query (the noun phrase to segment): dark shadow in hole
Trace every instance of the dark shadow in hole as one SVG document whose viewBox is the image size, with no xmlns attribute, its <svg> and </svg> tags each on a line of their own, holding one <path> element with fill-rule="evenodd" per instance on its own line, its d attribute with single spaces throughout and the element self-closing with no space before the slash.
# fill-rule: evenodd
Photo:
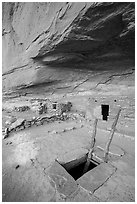
<svg viewBox="0 0 137 204">
<path fill-rule="evenodd" d="M 67 172 L 76 180 L 82 176 L 83 176 L 83 172 L 85 165 L 86 162 L 84 162 L 80 164 L 79 165 L 72 168 L 68 170 L 66 169 Z M 99 164 L 95 163 L 97 162 L 91 161 L 88 169 L 87 172 L 94 168 Z"/>
<path fill-rule="evenodd" d="M 56 104 L 54 102 L 53 107 L 53 109 L 56 109 Z"/>
<path fill-rule="evenodd" d="M 109 112 L 109 105 L 103 105 L 102 103 L 101 108 L 102 112 L 103 120 L 107 120 L 106 121 L 108 120 Z"/>
</svg>

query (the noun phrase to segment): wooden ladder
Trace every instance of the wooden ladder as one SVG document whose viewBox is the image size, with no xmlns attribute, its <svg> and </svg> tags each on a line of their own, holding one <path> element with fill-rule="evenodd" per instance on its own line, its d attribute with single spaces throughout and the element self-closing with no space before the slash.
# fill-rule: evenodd
<svg viewBox="0 0 137 204">
<path fill-rule="evenodd" d="M 96 139 L 95 140 L 97 128 L 98 119 L 96 118 L 95 118 L 93 126 L 93 131 L 91 139 L 91 145 L 90 149 L 88 153 L 87 160 L 84 167 L 83 174 L 86 173 L 89 167 L 91 160 L 92 159 L 95 145 Z M 111 128 L 110 134 L 108 140 L 106 144 L 106 146 L 104 150 L 104 162 L 108 162 L 108 157 L 110 145 L 112 141 L 116 127 L 119 117 L 121 110 L 121 106 L 118 110 L 118 111 L 114 119 L 114 121 Z"/>
</svg>

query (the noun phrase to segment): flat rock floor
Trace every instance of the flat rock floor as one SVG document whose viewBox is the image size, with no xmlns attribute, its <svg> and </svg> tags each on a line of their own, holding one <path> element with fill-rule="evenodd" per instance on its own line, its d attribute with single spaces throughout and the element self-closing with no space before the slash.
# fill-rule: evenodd
<svg viewBox="0 0 137 204">
<path fill-rule="evenodd" d="M 119 133 L 115 133 L 110 150 L 111 154 L 110 155 L 108 164 L 101 163 L 95 168 L 91 170 L 75 181 L 68 172 L 55 160 L 62 155 L 68 154 L 76 150 L 87 149 L 90 147 L 92 128 L 77 120 L 72 121 L 56 122 L 37 127 L 33 127 L 17 132 L 11 134 L 7 139 L 3 140 L 3 170 L 2 174 L 3 178 L 2 180 L 3 184 L 3 201 L 17 202 L 28 201 L 34 202 L 43 201 L 66 201 L 75 202 L 82 201 L 80 202 L 115 201 L 122 201 L 126 202 L 131 201 L 135 201 L 135 156 L 134 137 L 127 137 Z M 109 135 L 109 131 L 97 128 L 97 132 L 96 149 L 98 146 L 99 150 L 94 150 L 99 157 L 103 157 L 102 150 L 104 148 Z M 91 182 L 87 182 L 87 175 L 88 177 Z M 72 131 L 71 127 L 76 127 Z"/>
</svg>

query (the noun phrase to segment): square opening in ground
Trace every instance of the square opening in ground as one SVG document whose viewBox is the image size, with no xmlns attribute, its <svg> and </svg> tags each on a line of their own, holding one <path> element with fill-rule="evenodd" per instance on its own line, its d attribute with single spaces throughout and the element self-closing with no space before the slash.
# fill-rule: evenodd
<svg viewBox="0 0 137 204">
<path fill-rule="evenodd" d="M 92 160 L 91 160 L 87 170 L 84 174 L 84 169 L 86 162 L 85 161 L 76 166 L 69 169 L 69 170 L 64 167 L 69 174 L 76 180 L 78 179 L 86 173 L 94 168 L 99 165 L 96 161 Z"/>
</svg>

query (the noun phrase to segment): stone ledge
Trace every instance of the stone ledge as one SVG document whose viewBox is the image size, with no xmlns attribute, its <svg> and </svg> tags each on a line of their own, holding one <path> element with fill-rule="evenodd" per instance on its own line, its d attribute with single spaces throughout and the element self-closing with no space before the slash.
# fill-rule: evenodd
<svg viewBox="0 0 137 204">
<path fill-rule="evenodd" d="M 56 160 L 48 170 L 47 173 L 50 179 L 50 182 L 53 187 L 56 188 L 57 191 L 61 194 L 67 197 L 74 193 L 77 190 L 78 186 L 74 179 L 70 176 L 66 170 L 65 170 Z"/>
<path fill-rule="evenodd" d="M 96 197 L 93 195 L 89 195 L 91 194 L 80 186 L 79 187 L 79 188 L 77 192 L 72 196 L 67 198 L 66 201 L 67 202 L 99 202 L 100 200 Z"/>
<path fill-rule="evenodd" d="M 88 152 L 88 149 L 80 148 L 75 150 L 74 150 L 70 152 L 65 153 L 67 154 L 61 155 L 61 156 L 57 158 L 57 161 L 62 165 L 68 170 L 76 166 L 77 166 L 81 163 L 85 161 L 86 161 L 87 156 Z"/>
<path fill-rule="evenodd" d="M 103 163 L 99 165 L 85 174 L 77 180 L 77 183 L 85 189 L 89 191 L 91 193 L 95 193 L 93 192 L 97 189 L 105 183 L 105 181 L 111 177 L 111 175 L 115 172 L 116 168 L 115 169 L 112 165 L 105 163 Z"/>
</svg>

